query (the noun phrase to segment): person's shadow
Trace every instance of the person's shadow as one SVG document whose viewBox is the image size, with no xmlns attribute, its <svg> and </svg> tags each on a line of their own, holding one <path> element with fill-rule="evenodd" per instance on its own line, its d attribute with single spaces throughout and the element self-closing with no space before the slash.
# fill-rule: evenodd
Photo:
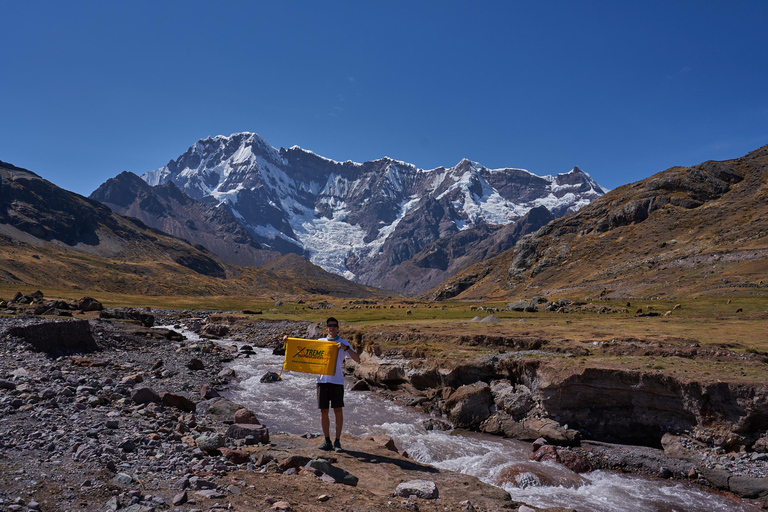
<svg viewBox="0 0 768 512">
<path fill-rule="evenodd" d="M 343 453 L 347 454 L 357 459 L 362 462 L 376 464 L 390 464 L 395 465 L 404 470 L 411 471 L 419 471 L 427 473 L 439 473 L 439 470 L 433 467 L 418 463 L 413 461 L 400 459 L 357 451 L 349 450 L 345 450 Z"/>
</svg>

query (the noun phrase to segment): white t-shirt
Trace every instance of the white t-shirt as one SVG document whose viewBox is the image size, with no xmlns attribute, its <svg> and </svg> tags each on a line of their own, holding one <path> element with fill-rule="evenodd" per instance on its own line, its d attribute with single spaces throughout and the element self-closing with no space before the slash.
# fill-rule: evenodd
<svg viewBox="0 0 768 512">
<path fill-rule="evenodd" d="M 317 379 L 317 383 L 329 383 L 343 385 L 344 383 L 344 378 L 342 365 L 343 361 L 346 357 L 350 357 L 345 349 L 339 349 L 337 352 L 336 365 L 334 375 L 320 375 Z M 352 347 L 349 342 L 339 337 L 333 338 L 326 337 L 319 340 L 324 341 L 331 341 L 340 342 L 350 348 Z"/>
</svg>

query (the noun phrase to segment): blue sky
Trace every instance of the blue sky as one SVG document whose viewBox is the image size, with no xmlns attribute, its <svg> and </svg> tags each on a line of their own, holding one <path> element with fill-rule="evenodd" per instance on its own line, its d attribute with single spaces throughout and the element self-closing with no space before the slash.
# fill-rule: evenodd
<svg viewBox="0 0 768 512">
<path fill-rule="evenodd" d="M 768 0 L 698 1 L 382 1 L 319 2 L 315 1 L 21 1 L 0 0 L 3 23 L 0 50 L 0 159 L 28 169 L 66 189 L 88 195 L 104 181 L 126 170 L 139 174 L 163 166 L 201 138 L 247 131 L 258 133 L 276 148 L 297 145 L 332 159 L 362 161 L 388 156 L 428 169 L 454 165 L 465 157 L 491 168 L 520 167 L 540 175 L 567 172 L 576 164 L 609 189 L 641 179 L 669 167 L 737 157 L 768 143 Z"/>
</svg>

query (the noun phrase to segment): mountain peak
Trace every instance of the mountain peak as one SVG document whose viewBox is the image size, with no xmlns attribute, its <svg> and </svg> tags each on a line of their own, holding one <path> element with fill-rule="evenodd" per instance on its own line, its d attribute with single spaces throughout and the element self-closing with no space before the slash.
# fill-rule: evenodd
<svg viewBox="0 0 768 512">
<path fill-rule="evenodd" d="M 565 175 L 558 182 L 513 168 L 492 170 L 465 158 L 452 168 L 439 168 L 426 171 L 406 162 L 387 157 L 361 163 L 335 161 L 298 146 L 277 150 L 255 133 L 243 132 L 227 136 L 209 137 L 198 141 L 185 153 L 164 167 L 147 173 L 141 177 L 152 186 L 173 182 L 188 196 L 209 205 L 228 204 L 236 218 L 262 245 L 270 249 L 308 255 L 311 261 L 325 269 L 374 286 L 392 266 L 402 263 L 442 236 L 472 228 L 478 223 L 501 225 L 513 222 L 537 206 L 545 206 L 557 217 L 598 197 L 579 172 Z"/>
</svg>

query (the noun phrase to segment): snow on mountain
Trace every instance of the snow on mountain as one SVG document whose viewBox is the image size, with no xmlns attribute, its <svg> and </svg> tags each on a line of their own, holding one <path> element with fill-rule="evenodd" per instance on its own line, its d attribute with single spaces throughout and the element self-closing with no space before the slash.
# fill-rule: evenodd
<svg viewBox="0 0 768 512">
<path fill-rule="evenodd" d="M 439 238 L 471 228 L 479 223 L 504 225 L 515 221 L 537 206 L 545 206 L 555 217 L 574 211 L 603 194 L 604 190 L 587 174 L 576 167 L 566 174 L 540 177 L 525 170 L 510 168 L 490 170 L 478 163 L 463 160 L 453 167 L 424 170 L 407 163 L 387 158 L 362 163 L 334 161 L 299 147 L 275 149 L 254 132 L 204 138 L 192 145 L 185 153 L 162 168 L 147 172 L 142 177 L 147 184 L 154 186 L 172 182 L 189 196 L 210 205 L 227 204 L 237 219 L 266 247 L 283 252 L 298 252 L 325 269 L 368 284 L 375 284 L 387 268 L 405 261 Z"/>
</svg>

